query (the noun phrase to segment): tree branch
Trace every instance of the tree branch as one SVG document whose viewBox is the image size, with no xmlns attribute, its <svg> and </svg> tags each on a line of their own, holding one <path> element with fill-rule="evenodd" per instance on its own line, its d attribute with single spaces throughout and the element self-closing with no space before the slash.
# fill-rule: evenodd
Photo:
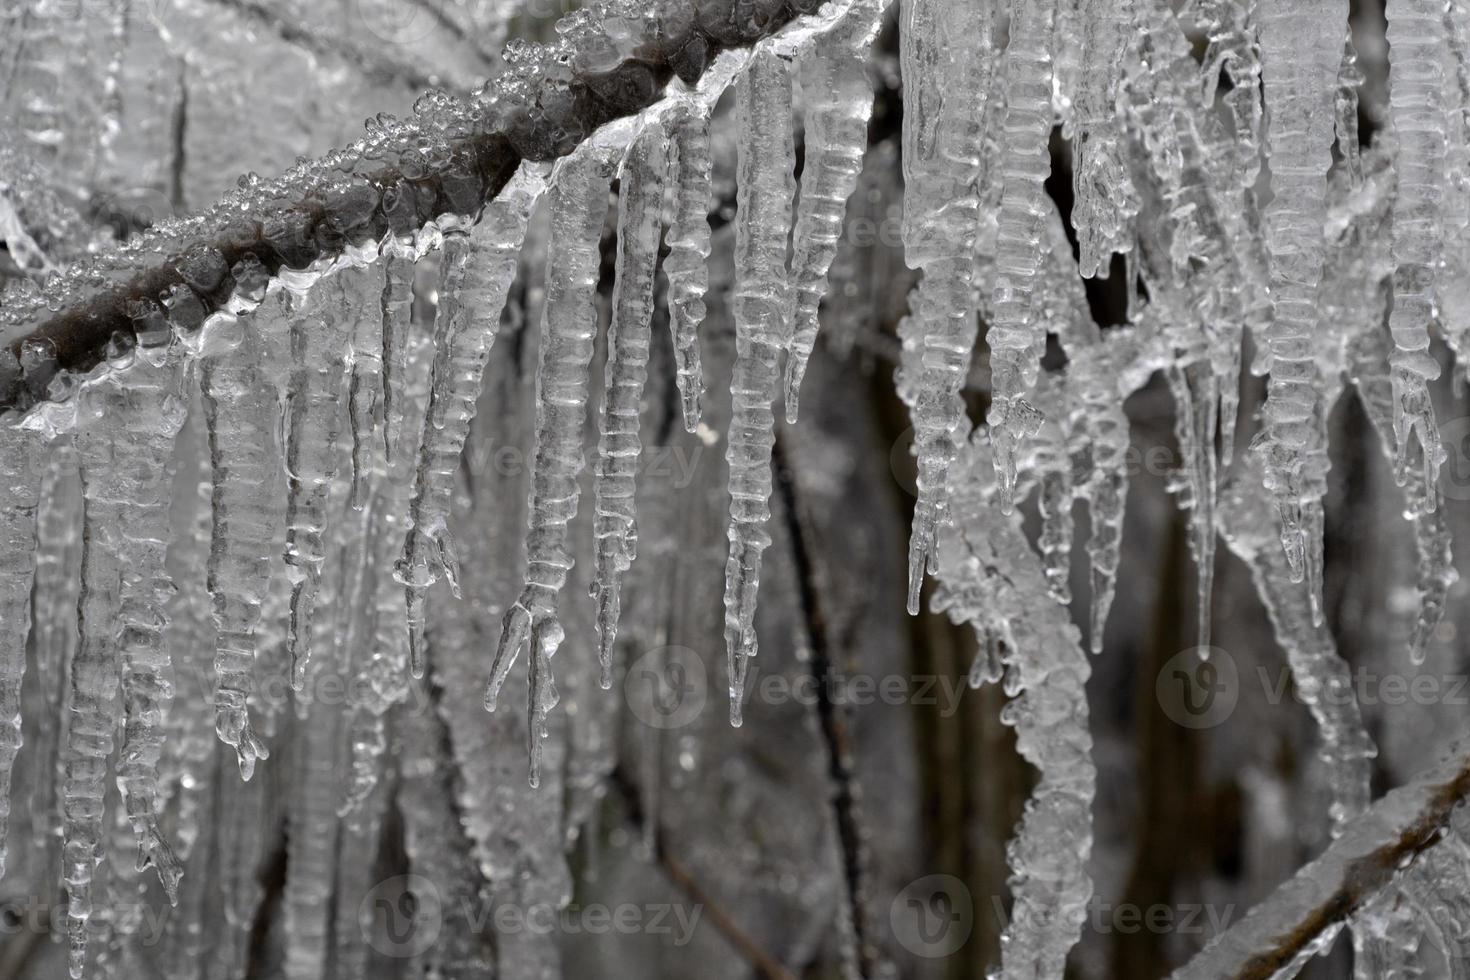
<svg viewBox="0 0 1470 980">
<path fill-rule="evenodd" d="M 1177 980 L 1267 980 L 1293 961 L 1311 954 L 1313 942 L 1341 926 L 1380 890 L 1392 883 L 1417 856 L 1440 841 L 1453 809 L 1470 794 L 1470 745 L 1461 742 L 1445 760 L 1415 778 L 1410 784 L 1390 792 L 1356 820 L 1316 859 L 1309 863 L 1172 976 Z"/>
<path fill-rule="evenodd" d="M 825 0 L 763 0 L 759 3 L 713 0 L 691 9 L 680 0 L 654 4 L 658 19 L 642 22 L 643 40 L 614 67 L 594 70 L 604 36 L 568 33 L 538 61 L 511 67 L 485 95 L 469 102 L 442 96 L 424 107 L 414 120 L 365 137 L 348 150 L 296 168 L 274 182 L 247 188 L 196 219 L 167 225 L 73 273 L 49 298 L 66 304 L 55 313 L 40 299 L 12 304 L 0 326 L 0 415 L 46 401 L 56 373 L 88 371 L 107 357 L 109 348 L 135 337 L 139 324 L 158 323 L 163 298 L 175 292 L 174 325 L 186 331 L 197 330 L 207 316 L 223 308 L 235 286 L 230 269 L 251 255 L 273 276 L 393 235 L 409 235 L 444 214 L 473 216 L 500 191 L 522 160 L 547 161 L 567 155 L 603 124 L 640 112 L 659 101 L 672 78 L 695 83 L 720 52 L 750 46 L 823 6 Z"/>
</svg>

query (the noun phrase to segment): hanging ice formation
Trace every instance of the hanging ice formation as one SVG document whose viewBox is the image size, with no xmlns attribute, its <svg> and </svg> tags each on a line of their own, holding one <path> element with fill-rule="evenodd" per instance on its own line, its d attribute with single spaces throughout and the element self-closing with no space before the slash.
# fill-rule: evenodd
<svg viewBox="0 0 1470 980">
<path fill-rule="evenodd" d="M 1442 336 L 1462 378 L 1470 346 L 1470 6 L 1462 0 L 1387 0 L 1387 76 L 1348 31 L 1346 0 L 763 0 L 749 4 L 606 1 L 564 19 L 551 46 L 512 42 L 479 93 L 427 92 L 407 120 L 376 116 L 355 145 L 267 181 L 250 174 L 216 207 L 100 248 L 8 134 L 0 134 L 0 237 L 7 257 L 0 330 L 0 871 L 31 843 L 64 882 L 70 972 L 123 975 L 131 902 L 157 879 L 184 910 L 167 935 L 170 976 L 203 976 L 205 960 L 242 969 L 274 827 L 286 826 L 279 943 L 287 977 L 360 974 L 371 952 L 353 925 L 372 869 L 354 854 L 401 821 L 408 866 L 467 903 L 483 877 L 496 898 L 564 907 L 574 891 L 566 855 L 622 772 L 611 707 L 588 690 L 612 686 L 636 645 L 658 647 L 652 679 L 676 687 L 717 662 L 675 663 L 689 635 L 723 632 L 730 721 L 739 725 L 763 628 L 757 595 L 791 576 L 771 558 L 801 530 L 771 469 L 807 386 L 803 427 L 832 394 L 826 340 L 898 361 L 897 390 L 911 417 L 918 479 L 904 577 L 910 614 L 932 575 L 934 606 L 977 637 L 971 683 L 1001 682 L 1018 749 L 1040 775 L 1009 852 L 1014 902 L 998 976 L 1060 977 L 1085 915 L 1095 782 L 1082 636 L 1101 655 L 1122 569 L 1134 480 L 1129 399 L 1154 382 L 1172 403 L 1175 458 L 1168 478 L 1194 565 L 1199 646 L 1210 644 L 1217 538 L 1244 564 L 1316 726 L 1333 838 L 1368 839 L 1371 742 L 1328 619 L 1329 424 L 1349 385 L 1395 474 L 1416 565 L 1411 600 L 1384 604 L 1415 665 L 1444 650 L 1457 578 L 1450 547 L 1465 475 L 1463 420 L 1436 422 Z M 1283 961 L 1287 975 L 1350 924 L 1361 975 L 1410 960 L 1421 935 L 1460 949 L 1470 826 L 1459 809 L 1443 835 Z M 12 120 L 43 163 L 76 166 L 94 188 L 125 145 L 117 52 L 132 34 L 120 3 L 87 43 L 103 51 L 93 139 L 66 131 L 88 99 L 28 99 Z M 406 960 L 446 975 L 555 973 L 555 943 L 522 937 L 487 945 L 457 908 L 446 947 Z M 726 495 L 691 501 L 641 476 L 663 444 L 720 446 Z M 15 77 L 75 94 L 54 67 L 71 43 L 49 15 L 25 26 L 27 53 L 0 37 Z M 893 219 L 872 167 L 902 147 L 900 241 L 864 246 L 848 217 Z M 652 854 L 668 837 L 662 782 L 627 793 Z M 722 510 L 724 574 L 688 587 L 680 578 Z M 370 76 L 401 69 L 338 37 L 315 52 Z M 1242 412 L 1242 351 L 1253 345 L 1266 394 L 1258 418 Z M 206 950 L 206 883 L 226 881 L 220 951 Z M 1123 323 L 1101 326 L 1092 301 L 1118 268 Z M 900 109 L 877 38 L 895 5 Z M 507 774 L 522 762 L 500 743 L 525 726 L 532 792 Z M 908 296 L 881 309 L 876 293 L 912 270 Z M 641 694 L 625 702 L 635 715 L 669 707 Z M 703 766 L 692 738 L 678 748 L 681 768 Z M 846 942 L 862 910 L 840 910 Z"/>
<path fill-rule="evenodd" d="M 591 143 L 558 166 L 550 196 L 551 230 L 548 248 L 551 256 L 537 376 L 537 405 L 526 552 L 527 567 L 523 591 L 506 612 L 484 703 L 492 711 L 512 665 L 525 650 L 529 679 L 528 743 L 531 785 L 539 784 L 541 752 L 547 714 L 559 700 L 550 661 L 565 637 L 557 606 L 572 565 L 567 528 L 577 511 L 583 462 L 582 433 L 589 389 L 589 371 L 597 322 L 594 303 L 601 228 L 605 224 L 612 164 L 608 150 Z"/>
</svg>

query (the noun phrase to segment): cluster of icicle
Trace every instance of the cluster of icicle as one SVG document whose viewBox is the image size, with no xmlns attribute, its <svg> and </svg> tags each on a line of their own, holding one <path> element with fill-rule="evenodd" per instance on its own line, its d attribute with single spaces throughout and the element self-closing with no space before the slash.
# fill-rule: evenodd
<svg viewBox="0 0 1470 980">
<path fill-rule="evenodd" d="M 49 401 L 4 430 L 4 587 L 5 635 L 0 773 L 7 779 L 19 745 L 19 699 L 33 580 L 47 559 L 35 557 L 42 484 L 79 472 L 83 515 L 76 644 L 68 681 L 60 801 L 72 975 L 84 970 L 112 767 L 136 838 L 139 870 L 155 867 L 171 901 L 178 901 L 182 863 L 159 829 L 161 742 L 182 711 L 166 712 L 176 677 L 162 638 L 173 588 L 165 561 L 176 444 L 196 385 L 208 438 L 210 527 L 204 569 L 212 622 L 214 727 L 249 781 L 264 758 L 275 706 L 256 704 L 255 675 L 279 616 L 289 683 L 309 712 L 314 655 L 351 664 L 367 694 L 352 721 L 345 800 L 327 795 L 327 776 L 301 786 L 306 809 L 354 811 L 374 790 L 385 745 L 384 716 L 425 670 L 426 593 L 441 578 L 459 595 L 459 554 L 447 523 L 459 465 L 532 211 L 544 195 L 551 213 L 523 593 L 509 604 L 484 703 L 491 711 L 518 656 L 528 660 L 530 784 L 538 784 L 547 713 L 558 700 L 550 662 L 564 635 L 557 612 L 572 561 L 567 528 L 576 511 L 595 334 L 599 247 L 612 180 L 619 180 L 617 275 L 595 464 L 596 604 L 604 687 L 611 683 L 621 581 L 637 551 L 634 475 L 666 195 L 670 324 L 685 422 L 692 432 L 700 423 L 699 322 L 703 319 L 712 196 L 709 124 L 714 101 L 733 83 L 740 103 L 741 152 L 736 295 L 737 393 L 729 443 L 732 493 L 728 614 L 733 678 L 754 653 L 755 598 L 769 510 L 771 455 L 783 352 L 792 415 L 849 194 L 856 184 L 873 99 L 865 61 L 883 9 L 876 0 L 856 0 L 754 52 L 722 54 L 697 88 L 682 87 L 645 114 L 600 130 L 554 167 L 527 161 L 482 213 L 437 221 L 270 274 L 252 253 L 228 267 L 215 249 L 188 256 L 183 283 L 128 309 L 136 339 L 117 336 L 105 364 L 84 377 L 58 372 L 45 345 L 29 345 L 4 379 Z M 287 895 L 295 935 L 288 937 L 287 973 L 307 977 L 320 970 L 332 842 L 313 833 L 330 822 L 305 819 L 291 840 Z M 438 252 L 438 310 L 432 338 L 414 337 L 409 324 L 415 263 Z M 366 542 L 367 562 L 324 592 L 341 520 Z M 807 164 L 797 207 L 792 112 L 793 61 L 806 97 Z M 369 610 L 340 637 L 315 626 L 323 600 Z M 163 228 L 125 252 L 137 258 L 219 216 Z M 309 727 L 303 751 L 331 767 L 333 729 Z M 73 299 L 106 282 L 95 270 L 50 285 Z M 527 79 L 546 60 L 520 48 L 506 55 Z M 392 122 L 376 122 L 368 143 L 402 138 Z M 418 107 L 424 117 L 453 110 L 433 96 Z M 252 177 L 225 212 L 261 192 Z M 199 297 L 225 293 L 223 309 L 208 314 Z M 795 253 L 788 268 L 786 229 L 795 211 Z M 339 170 L 373 154 L 357 147 Z M 197 745 L 189 757 L 202 766 L 209 754 Z M 375 207 L 402 210 L 385 196 Z"/>
<path fill-rule="evenodd" d="M 1427 348 L 1436 322 L 1457 354 L 1470 354 L 1470 305 L 1439 271 L 1470 248 L 1470 128 L 1465 117 L 1469 23 L 1460 4 L 1390 0 L 1390 138 L 1359 149 L 1355 66 L 1343 2 L 1248 5 L 1200 0 L 1188 9 L 1209 40 L 1202 67 L 1164 0 L 903 0 L 899 9 L 903 83 L 904 256 L 922 275 L 903 325 L 899 393 L 912 409 L 919 479 L 908 572 L 909 609 L 917 613 L 925 574 L 938 576 L 937 605 L 978 632 L 972 683 L 1003 682 L 1020 750 L 1042 774 L 1011 851 L 1016 900 L 1001 962 L 1004 977 L 1059 976 L 1085 915 L 1092 784 L 1083 637 L 1099 652 L 1115 584 L 1128 482 L 1126 397 L 1161 372 L 1176 402 L 1180 496 L 1199 573 L 1199 641 L 1206 647 L 1216 534 L 1250 566 L 1300 689 L 1338 690 L 1346 670 L 1321 622 L 1327 412 L 1349 386 L 1362 401 L 1404 488 L 1419 554 L 1421 603 L 1411 653 L 1421 658 L 1454 581 L 1437 482 L 1442 453 L 1426 385 L 1439 371 Z M 733 82 L 739 128 L 725 621 L 731 721 L 740 724 L 769 514 L 777 407 L 792 421 L 848 199 L 856 187 L 873 99 L 867 64 L 885 4 L 853 0 L 751 52 L 721 54 L 696 88 L 680 86 L 646 113 L 590 134 L 555 167 L 527 161 L 484 211 L 423 224 L 415 201 L 362 198 L 361 207 L 392 212 L 388 237 L 270 275 L 250 254 L 229 268 L 212 249 L 188 257 L 184 283 L 129 310 L 136 333 L 87 378 L 55 373 L 54 353 L 33 345 L 0 366 L 0 381 L 45 402 L 1 432 L 0 783 L 19 749 L 19 696 L 34 581 L 64 596 L 45 511 L 69 467 L 79 474 L 83 517 L 74 654 L 66 681 L 61 826 L 73 975 L 83 970 L 110 771 L 115 773 L 141 866 L 155 866 L 171 898 L 180 890 L 180 859 L 159 829 L 160 745 L 169 732 L 167 513 L 175 446 L 196 384 L 208 429 L 210 525 L 201 557 L 213 621 L 213 725 L 248 780 L 266 754 L 252 680 L 271 622 L 284 621 L 283 653 L 294 689 L 309 692 L 315 655 L 352 659 L 371 694 L 352 719 L 345 803 L 311 781 L 298 789 L 310 811 L 351 810 L 373 794 L 386 741 L 383 719 L 425 669 L 426 594 L 440 580 L 459 595 L 461 553 L 448 526 L 455 481 L 529 220 L 542 197 L 551 214 L 522 590 L 507 605 L 483 703 L 493 711 L 518 659 L 526 659 L 531 783 L 538 783 L 571 557 L 595 346 L 599 247 L 612 180 L 619 181 L 615 283 L 593 469 L 596 621 L 603 687 L 610 685 L 624 579 L 638 548 L 634 479 L 661 239 L 682 420 L 692 432 L 700 422 L 700 339 L 710 242 L 712 105 Z M 303 167 L 270 187 L 252 179 L 214 214 L 165 228 L 124 251 L 110 275 L 120 274 L 241 209 L 317 182 L 324 198 L 352 202 L 351 173 L 390 146 L 405 174 L 444 152 L 433 137 L 402 151 L 408 129 L 389 120 L 319 173 Z M 320 971 L 330 843 L 302 833 L 290 839 L 288 974 Z M 1338 831 L 1366 809 L 1371 745 L 1355 707 L 1314 701 Z M 1415 925 L 1394 909 L 1464 880 L 1430 861 L 1353 925 L 1365 964 L 1398 955 Z M 1245 331 L 1253 331 L 1269 386 L 1260 440 L 1237 461 L 1238 384 Z M 1121 254 L 1133 302 L 1128 326 L 1104 333 L 1094 324 L 1080 279 L 1104 274 Z M 1081 632 L 1067 618 L 1073 503 L 1090 507 L 1091 612 Z M 1056 126 L 1074 147 L 1076 259 L 1046 184 Z M 441 277 L 432 338 L 409 329 L 414 263 L 435 250 Z M 355 522 L 371 554 L 327 589 L 333 519 Z M 986 427 L 971 427 L 964 398 L 983 319 L 992 381 Z M 315 619 L 325 599 L 367 610 L 326 655 Z M 513 48 L 506 101 L 558 61 Z M 578 48 L 585 67 L 617 63 L 634 28 Z M 55 284 L 52 297 L 70 303 L 112 280 L 95 270 Z M 1014 506 L 1035 490 L 1043 526 L 1036 549 L 1024 538 Z M 805 138 L 802 177 L 794 177 L 793 84 L 800 88 Z M 420 113 L 451 133 L 462 109 L 431 95 Z M 331 728 L 313 728 L 303 750 L 330 759 Z M 49 608 L 36 642 L 67 643 Z M 1270 158 L 1271 203 L 1257 207 L 1263 155 Z M 199 297 L 224 290 L 228 301 L 207 319 Z M 1067 366 L 1041 370 L 1050 337 Z M 1214 111 L 1221 72 L 1233 83 Z"/>
</svg>

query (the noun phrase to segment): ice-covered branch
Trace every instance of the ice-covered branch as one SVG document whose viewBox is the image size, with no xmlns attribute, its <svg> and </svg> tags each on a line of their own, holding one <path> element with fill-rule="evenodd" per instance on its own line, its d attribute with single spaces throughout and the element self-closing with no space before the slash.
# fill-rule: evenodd
<svg viewBox="0 0 1470 980">
<path fill-rule="evenodd" d="M 154 310 L 168 290 L 184 286 L 199 296 L 202 308 L 181 327 L 194 330 L 235 291 L 229 269 L 251 254 L 273 275 L 390 235 L 406 235 L 444 214 L 474 214 L 505 185 L 523 159 L 541 161 L 564 157 L 604 123 L 642 111 L 658 101 L 673 78 L 693 84 L 721 51 L 752 45 L 823 6 L 822 0 L 766 0 L 752 5 L 725 0 L 696 7 L 674 0 L 634 8 L 609 2 L 574 18 L 553 46 L 520 45 L 507 50 L 507 71 L 467 101 L 434 91 L 418 100 L 413 120 L 381 122 L 351 147 L 299 165 L 274 181 L 243 178 L 240 190 L 194 218 L 161 224 L 140 238 L 78 266 L 39 296 L 9 304 L 0 318 L 0 413 L 24 409 L 58 395 L 52 384 L 58 373 L 86 371 L 110 356 L 108 348 L 128 348 L 139 318 Z"/>
<path fill-rule="evenodd" d="M 1284 968 L 1308 958 L 1375 894 L 1396 880 L 1419 855 L 1440 841 L 1454 811 L 1470 792 L 1470 745 L 1461 742 L 1440 762 L 1405 786 L 1391 792 L 1350 825 L 1324 853 L 1298 872 L 1172 976 L 1178 980 L 1233 978 L 1240 980 L 1274 977 Z"/>
</svg>

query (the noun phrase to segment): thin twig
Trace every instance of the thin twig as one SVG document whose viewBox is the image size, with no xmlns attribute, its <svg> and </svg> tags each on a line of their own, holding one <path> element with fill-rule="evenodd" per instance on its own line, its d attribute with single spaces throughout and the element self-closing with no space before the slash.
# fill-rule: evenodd
<svg viewBox="0 0 1470 980">
<path fill-rule="evenodd" d="M 868 903 L 867 870 L 869 862 L 860 803 L 860 784 L 854 765 L 847 707 L 832 700 L 839 672 L 829 643 L 827 619 L 818 587 L 818 549 L 812 546 L 815 535 L 798 498 L 795 475 L 779 431 L 772 449 L 776 491 L 782 503 L 781 513 L 790 539 L 798 589 L 797 595 L 810 651 L 810 669 L 815 680 L 817 721 L 828 756 L 828 776 L 832 783 L 831 804 L 840 844 L 853 944 L 852 957 L 862 978 L 878 976 L 881 956 L 872 940 L 872 925 Z"/>
</svg>

